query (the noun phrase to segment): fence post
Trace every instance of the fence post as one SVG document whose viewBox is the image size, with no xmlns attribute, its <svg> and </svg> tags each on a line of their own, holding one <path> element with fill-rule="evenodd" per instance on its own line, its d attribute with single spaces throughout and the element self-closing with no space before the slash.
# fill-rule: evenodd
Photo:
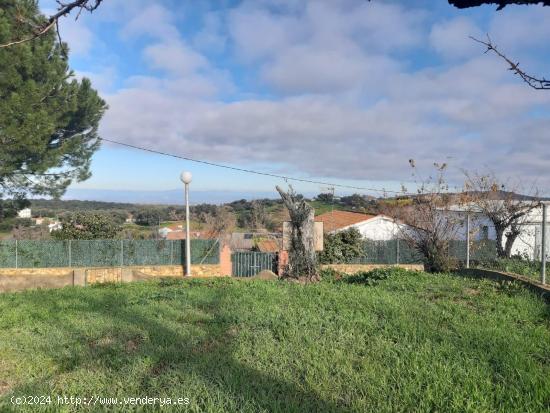
<svg viewBox="0 0 550 413">
<path fill-rule="evenodd" d="M 542 205 L 542 223 L 541 246 L 541 283 L 544 284 L 546 283 L 546 232 L 547 226 L 546 222 L 547 218 L 547 204 L 543 202 Z"/>
<path fill-rule="evenodd" d="M 123 241 L 121 238 L 120 242 L 121 252 L 120 259 L 121 265 L 119 266 L 123 267 L 124 259 L 124 254 Z"/>
<path fill-rule="evenodd" d="M 400 261 L 400 252 L 399 237 L 397 237 L 396 242 L 396 264 L 399 265 Z"/>
<path fill-rule="evenodd" d="M 174 241 L 172 240 L 170 240 L 171 249 L 170 250 L 170 265 L 173 265 L 173 251 Z"/>
<path fill-rule="evenodd" d="M 72 267 L 72 240 L 69 240 L 68 252 L 69 268 Z"/>
<path fill-rule="evenodd" d="M 470 215 L 471 214 L 467 213 L 466 218 L 466 268 L 470 268 Z"/>
<path fill-rule="evenodd" d="M 15 243 L 15 264 L 16 270 L 18 267 L 18 241 L 16 238 Z"/>
</svg>

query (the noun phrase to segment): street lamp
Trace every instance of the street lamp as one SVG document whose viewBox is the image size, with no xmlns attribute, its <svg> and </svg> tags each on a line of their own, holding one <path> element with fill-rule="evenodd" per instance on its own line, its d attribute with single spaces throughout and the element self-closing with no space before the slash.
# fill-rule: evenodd
<svg viewBox="0 0 550 413">
<path fill-rule="evenodd" d="M 185 212 L 186 228 L 185 251 L 186 260 L 185 265 L 185 276 L 191 276 L 191 262 L 190 239 L 190 226 L 189 221 L 190 217 L 189 212 L 189 185 L 192 180 L 192 176 L 191 172 L 185 171 L 181 173 L 180 179 L 184 183 L 185 189 Z"/>
<path fill-rule="evenodd" d="M 541 283 L 546 285 L 546 255 L 547 233 L 546 235 L 547 229 L 547 202 L 543 201 L 542 204 L 542 219 L 541 254 Z"/>
</svg>

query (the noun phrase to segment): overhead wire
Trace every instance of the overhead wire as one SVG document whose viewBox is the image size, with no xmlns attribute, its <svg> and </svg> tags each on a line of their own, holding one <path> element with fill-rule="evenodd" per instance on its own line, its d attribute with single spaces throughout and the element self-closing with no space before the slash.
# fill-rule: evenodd
<svg viewBox="0 0 550 413">
<path fill-rule="evenodd" d="M 328 182 L 290 176 L 243 168 L 207 161 L 167 152 L 131 144 L 108 138 L 100 137 L 100 140 L 114 144 L 159 155 L 172 157 L 183 160 L 202 164 L 210 166 L 232 170 L 245 173 L 271 177 L 288 181 L 292 181 L 343 188 L 357 190 L 384 193 L 389 193 L 403 195 L 413 195 L 405 192 L 385 189 L 373 188 Z"/>
</svg>

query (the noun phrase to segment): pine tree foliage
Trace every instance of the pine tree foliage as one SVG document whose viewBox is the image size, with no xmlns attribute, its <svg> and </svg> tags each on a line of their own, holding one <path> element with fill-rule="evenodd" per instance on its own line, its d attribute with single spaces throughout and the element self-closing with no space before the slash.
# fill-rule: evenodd
<svg viewBox="0 0 550 413">
<path fill-rule="evenodd" d="M 88 79 L 77 80 L 68 65 L 67 45 L 59 43 L 53 30 L 29 42 L 0 49 L 0 197 L 19 200 L 22 206 L 29 195 L 42 195 L 60 197 L 71 182 L 84 180 L 90 177 L 90 163 L 93 153 L 99 148 L 98 124 L 107 106 L 92 87 Z M 0 43 L 23 36 L 35 26 L 42 24 L 46 17 L 40 14 L 36 1 L 24 0 L 0 0 Z"/>
</svg>

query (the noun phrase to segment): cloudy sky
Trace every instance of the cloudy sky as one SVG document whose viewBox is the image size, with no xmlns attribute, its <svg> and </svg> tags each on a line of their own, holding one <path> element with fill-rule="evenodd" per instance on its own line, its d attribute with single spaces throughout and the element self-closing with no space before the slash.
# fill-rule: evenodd
<svg viewBox="0 0 550 413">
<path fill-rule="evenodd" d="M 183 1 L 107 0 L 93 15 L 83 14 L 77 22 L 67 17 L 61 23 L 61 33 L 71 50 L 71 64 L 78 76 L 89 77 L 110 106 L 100 126 L 101 136 L 198 159 L 264 171 L 381 189 L 399 189 L 400 183 L 410 180 L 409 159 L 426 168 L 435 161 L 449 163 L 451 179 L 458 183 L 461 168 L 493 171 L 500 175 L 537 183 L 544 193 L 550 192 L 550 146 L 548 142 L 550 92 L 532 90 L 507 70 L 503 62 L 467 37 L 489 34 L 497 45 L 535 75 L 550 75 L 550 8 L 517 6 L 497 12 L 493 6 L 460 11 L 448 5 L 446 0 L 391 1 L 387 0 L 321 0 Z M 270 191 L 279 180 L 212 168 L 104 144 L 93 160 L 93 178 L 74 188 L 162 190 L 179 187 L 178 172 L 185 168 L 194 172 L 196 190 Z M 317 192 L 323 189 L 318 185 L 295 184 L 299 190 Z M 50 1 L 40 1 L 44 11 L 55 7 Z"/>
</svg>

